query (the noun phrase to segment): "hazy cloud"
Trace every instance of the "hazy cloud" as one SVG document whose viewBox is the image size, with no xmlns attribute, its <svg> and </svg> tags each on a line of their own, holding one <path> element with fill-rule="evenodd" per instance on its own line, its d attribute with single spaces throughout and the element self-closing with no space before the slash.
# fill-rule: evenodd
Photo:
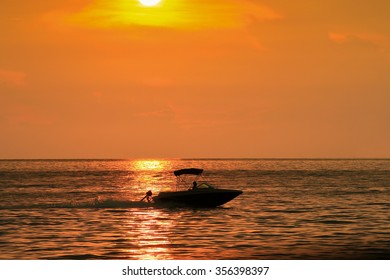
<svg viewBox="0 0 390 280">
<path fill-rule="evenodd" d="M 148 87 L 157 88 L 163 88 L 170 87 L 174 85 L 174 83 L 171 79 L 162 77 L 148 77 L 143 79 L 142 78 L 141 84 Z"/>
<path fill-rule="evenodd" d="M 8 70 L 0 68 L 0 84 L 4 84 L 8 86 L 17 87 L 19 87 L 25 85 L 26 73 L 19 71 Z"/>
<path fill-rule="evenodd" d="M 356 43 L 360 44 L 363 43 L 371 45 L 382 49 L 386 49 L 390 47 L 390 41 L 388 36 L 382 34 L 376 33 L 353 33 L 333 32 L 329 32 L 329 39 L 335 42 L 340 43 Z"/>
</svg>

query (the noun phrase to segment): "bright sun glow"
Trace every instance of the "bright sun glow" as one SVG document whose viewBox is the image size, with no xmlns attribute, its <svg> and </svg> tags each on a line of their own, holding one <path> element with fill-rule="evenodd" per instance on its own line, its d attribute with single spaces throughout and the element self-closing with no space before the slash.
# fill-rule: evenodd
<svg viewBox="0 0 390 280">
<path fill-rule="evenodd" d="M 145 6 L 153 6 L 157 5 L 160 1 L 161 0 L 139 0 L 140 3 Z"/>
<path fill-rule="evenodd" d="M 136 160 L 138 161 L 134 161 L 134 166 L 136 170 L 143 171 L 160 171 L 162 170 L 166 167 L 167 163 L 166 161 L 162 160 Z"/>
</svg>

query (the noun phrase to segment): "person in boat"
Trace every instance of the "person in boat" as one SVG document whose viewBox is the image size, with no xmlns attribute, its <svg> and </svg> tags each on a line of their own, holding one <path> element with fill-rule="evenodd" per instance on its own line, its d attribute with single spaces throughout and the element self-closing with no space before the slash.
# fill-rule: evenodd
<svg viewBox="0 0 390 280">
<path fill-rule="evenodd" d="M 197 186 L 197 182 L 195 181 L 193 181 L 193 185 L 192 189 L 194 190 L 198 188 Z"/>
<path fill-rule="evenodd" d="M 152 191 L 149 190 L 148 193 L 147 191 L 145 197 L 140 200 L 143 201 L 146 199 L 148 203 L 152 203 L 153 202 L 152 195 Z"/>
</svg>

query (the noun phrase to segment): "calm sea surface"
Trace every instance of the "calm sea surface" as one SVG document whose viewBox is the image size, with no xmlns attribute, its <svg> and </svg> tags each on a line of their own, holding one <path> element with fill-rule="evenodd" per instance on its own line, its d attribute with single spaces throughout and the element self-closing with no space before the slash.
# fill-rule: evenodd
<svg viewBox="0 0 390 280">
<path fill-rule="evenodd" d="M 268 259 L 390 259 L 390 160 L 258 160 L 36 160 L 0 161 L 0 259 Z M 212 209 L 163 208 L 140 202 L 146 191 L 151 190 L 155 195 L 161 190 L 175 189 L 176 181 L 172 170 L 188 167 L 205 168 L 204 176 L 208 181 L 219 187 L 244 190 L 243 194 L 224 206 Z"/>
</svg>

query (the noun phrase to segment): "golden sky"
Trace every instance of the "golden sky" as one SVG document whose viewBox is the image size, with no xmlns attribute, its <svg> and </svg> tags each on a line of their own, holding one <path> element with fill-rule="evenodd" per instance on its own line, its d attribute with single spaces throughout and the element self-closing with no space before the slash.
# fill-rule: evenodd
<svg viewBox="0 0 390 280">
<path fill-rule="evenodd" d="M 4 0 L 0 10 L 0 158 L 141 158 L 168 157 L 390 157 L 390 30 L 390 1 L 330 0 L 307 1 L 269 0 L 163 0 L 154 7 L 143 6 L 136 0 L 104 0 L 12 1 Z"/>
</svg>

